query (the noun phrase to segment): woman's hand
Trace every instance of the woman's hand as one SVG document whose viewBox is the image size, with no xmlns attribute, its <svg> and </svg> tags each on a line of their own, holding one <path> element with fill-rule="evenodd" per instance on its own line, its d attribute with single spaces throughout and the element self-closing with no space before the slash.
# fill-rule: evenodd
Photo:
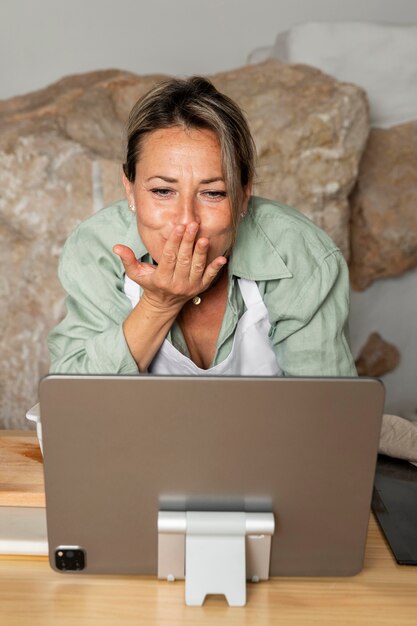
<svg viewBox="0 0 417 626">
<path fill-rule="evenodd" d="M 148 304 L 159 309 L 173 309 L 180 310 L 185 303 L 208 288 L 227 261 L 226 257 L 220 256 L 207 265 L 207 258 L 209 247 L 209 240 L 203 237 L 195 241 L 199 226 L 196 221 L 186 225 L 178 225 L 174 228 L 166 242 L 157 266 L 146 263 L 138 262 L 133 251 L 128 247 L 119 244 L 113 247 L 113 251 L 120 257 L 128 277 L 142 287 L 143 293 L 141 300 L 145 300 Z"/>
</svg>

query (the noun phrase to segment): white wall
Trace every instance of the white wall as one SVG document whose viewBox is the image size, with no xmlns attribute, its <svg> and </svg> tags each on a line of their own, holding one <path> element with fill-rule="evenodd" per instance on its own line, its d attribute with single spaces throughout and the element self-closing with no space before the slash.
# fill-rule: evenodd
<svg viewBox="0 0 417 626">
<path fill-rule="evenodd" d="M 401 353 L 401 361 L 399 367 L 392 372 L 382 377 L 386 390 L 385 412 L 401 415 L 410 419 L 417 420 L 417 280 L 417 267 L 397 277 L 387 278 L 375 281 L 370 287 L 363 292 L 352 292 L 350 302 L 350 336 L 353 355 L 356 357 L 372 332 L 379 332 L 385 340 L 395 345 Z"/>
<path fill-rule="evenodd" d="M 297 23 L 308 20 L 367 20 L 398 23 L 417 22 L 417 0 L 262 0 L 140 0 L 0 0 L 0 99 L 38 89 L 66 75 L 97 69 L 120 68 L 138 73 L 207 74 L 233 68 L 244 64 L 250 51 L 260 46 L 272 44 L 277 33 Z"/>
</svg>

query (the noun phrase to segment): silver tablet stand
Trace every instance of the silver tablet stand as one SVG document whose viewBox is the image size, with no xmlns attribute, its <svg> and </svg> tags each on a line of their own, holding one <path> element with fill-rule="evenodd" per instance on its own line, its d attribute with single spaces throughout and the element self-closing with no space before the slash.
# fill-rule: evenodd
<svg viewBox="0 0 417 626">
<path fill-rule="evenodd" d="M 160 511 L 158 515 L 158 577 L 172 581 L 185 578 L 185 600 L 187 605 L 202 606 L 207 594 L 224 594 L 230 606 L 244 606 L 246 602 L 246 579 L 256 582 L 269 579 L 269 569 L 271 541 L 275 526 L 273 513 L 221 512 L 211 512 L 190 511 L 184 512 Z"/>
</svg>

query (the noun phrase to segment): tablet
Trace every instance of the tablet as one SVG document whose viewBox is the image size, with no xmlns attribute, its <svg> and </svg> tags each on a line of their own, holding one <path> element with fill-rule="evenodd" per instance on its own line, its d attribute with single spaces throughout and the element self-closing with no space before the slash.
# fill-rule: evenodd
<svg viewBox="0 0 417 626">
<path fill-rule="evenodd" d="M 398 564 L 403 565 L 412 565 L 417 566 L 417 467 L 406 461 L 379 455 L 377 464 L 372 503 L 372 508 Z"/>
<path fill-rule="evenodd" d="M 43 378 L 40 391 L 50 566 L 60 571 L 62 547 L 69 547 L 73 561 L 69 568 L 81 573 L 134 574 L 155 575 L 157 570 L 158 511 L 225 511 L 272 512 L 275 519 L 270 565 L 271 576 L 350 576 L 362 570 L 385 391 L 380 380 L 362 378 L 277 378 L 267 377 L 57 376 Z"/>
</svg>

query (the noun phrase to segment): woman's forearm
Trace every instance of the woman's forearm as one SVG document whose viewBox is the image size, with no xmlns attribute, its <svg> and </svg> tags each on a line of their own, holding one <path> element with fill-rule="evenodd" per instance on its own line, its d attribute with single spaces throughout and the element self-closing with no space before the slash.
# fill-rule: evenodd
<svg viewBox="0 0 417 626">
<path fill-rule="evenodd" d="M 75 325 L 82 320 L 76 317 L 75 312 L 70 301 L 69 306 L 69 314 L 49 333 L 48 342 L 51 362 L 49 374 L 84 374 L 107 375 L 137 375 L 138 368 L 126 343 L 122 326 L 122 321 L 118 322 L 114 318 L 111 323 L 107 322 L 105 330 L 91 329 L 91 325 L 85 326 Z M 106 320 L 98 319 L 99 324 L 102 329 L 102 323 Z"/>
<path fill-rule="evenodd" d="M 146 372 L 149 366 L 163 342 L 176 317 L 181 309 L 181 305 L 176 307 L 164 308 L 157 307 L 147 301 L 143 296 L 126 319 L 123 325 L 123 330 L 126 342 L 140 372 Z"/>
</svg>

